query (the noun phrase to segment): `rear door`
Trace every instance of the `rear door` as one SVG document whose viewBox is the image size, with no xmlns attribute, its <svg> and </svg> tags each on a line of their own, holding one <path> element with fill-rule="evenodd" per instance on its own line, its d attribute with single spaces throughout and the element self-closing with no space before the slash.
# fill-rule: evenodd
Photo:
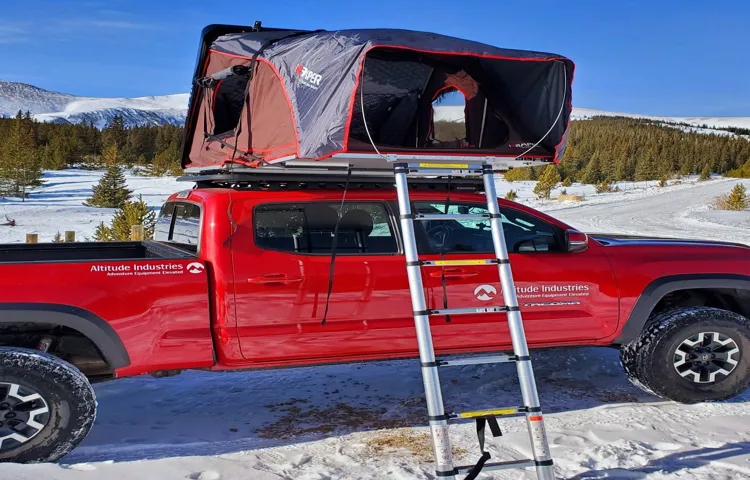
<svg viewBox="0 0 750 480">
<path fill-rule="evenodd" d="M 320 358 L 330 360 L 348 357 L 412 352 L 415 347 L 409 290 L 392 220 L 386 203 L 377 201 L 347 201 L 343 208 L 336 202 L 315 201 L 290 203 L 263 203 L 255 206 L 251 228 L 239 228 L 233 241 L 238 332 L 244 358 L 258 362 L 289 361 Z M 335 259 L 332 267 L 333 235 L 341 212 Z"/>
<path fill-rule="evenodd" d="M 503 226 L 527 336 L 530 343 L 546 343 L 581 341 L 601 338 L 615 331 L 618 318 L 617 295 L 613 273 L 599 246 L 593 242 L 588 251 L 573 253 L 564 252 L 563 230 L 539 217 L 510 207 L 501 207 Z M 459 267 L 432 268 L 426 275 L 435 300 L 435 308 L 479 307 L 503 304 L 498 271 L 495 266 L 463 266 Z M 447 221 L 422 222 L 427 242 L 421 246 L 425 259 L 482 259 L 495 257 L 488 221 Z M 449 324 L 444 318 L 433 324 L 438 347 L 475 346 L 510 343 L 505 314 L 452 316 Z M 446 207 L 443 202 L 415 202 L 415 209 L 421 213 L 488 213 L 485 204 L 455 201 Z"/>
</svg>

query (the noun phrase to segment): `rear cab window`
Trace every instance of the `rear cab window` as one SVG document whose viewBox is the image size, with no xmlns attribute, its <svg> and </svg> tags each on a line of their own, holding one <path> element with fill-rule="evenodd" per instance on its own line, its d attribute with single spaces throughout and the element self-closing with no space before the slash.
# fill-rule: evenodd
<svg viewBox="0 0 750 480">
<path fill-rule="evenodd" d="M 398 253 L 398 247 L 389 213 L 384 203 L 376 202 L 354 202 L 346 202 L 343 207 L 338 203 L 329 202 L 260 204 L 255 207 L 253 217 L 254 236 L 256 246 L 263 249 L 302 254 L 331 254 L 333 247 L 334 232 L 338 221 L 338 232 L 336 246 L 337 255 L 357 255 L 394 254 Z"/>
<path fill-rule="evenodd" d="M 201 207 L 193 202 L 167 202 L 162 207 L 156 222 L 154 234 L 154 240 L 174 244 L 184 249 L 197 253 L 199 246 L 201 229 L 200 231 L 202 214 Z"/>
</svg>

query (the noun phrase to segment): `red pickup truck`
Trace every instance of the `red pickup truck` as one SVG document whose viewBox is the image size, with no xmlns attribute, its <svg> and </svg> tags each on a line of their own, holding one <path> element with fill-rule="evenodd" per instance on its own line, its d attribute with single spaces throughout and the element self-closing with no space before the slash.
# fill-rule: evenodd
<svg viewBox="0 0 750 480">
<path fill-rule="evenodd" d="M 417 344 L 397 218 L 396 194 L 392 188 L 367 186 L 349 191 L 343 206 L 341 189 L 257 189 L 239 184 L 223 186 L 197 184 L 196 188 L 172 195 L 159 213 L 154 242 L 11 245 L 0 247 L 0 462 L 54 461 L 72 450 L 87 434 L 95 418 L 96 402 L 91 382 L 144 374 L 170 375 L 185 369 L 231 370 L 417 357 Z M 528 340 L 532 347 L 595 345 L 620 348 L 624 370 L 635 383 L 661 397 L 687 403 L 731 398 L 746 389 L 750 381 L 750 252 L 746 246 L 715 242 L 585 235 L 542 213 L 512 202 L 501 201 L 504 227 Z M 429 308 L 455 308 L 494 305 L 501 300 L 496 268 L 477 266 L 423 272 Z M 431 320 L 436 349 L 441 355 L 510 350 L 511 343 L 503 315 L 493 313 Z M 445 220 L 418 223 L 418 245 L 423 258 L 484 258 L 493 251 L 490 231 L 483 222 Z M 483 213 L 486 207 L 483 195 L 417 187 L 412 194 L 414 208 L 423 213 Z M 333 233 L 337 221 L 339 237 L 331 293 L 327 302 Z"/>
</svg>

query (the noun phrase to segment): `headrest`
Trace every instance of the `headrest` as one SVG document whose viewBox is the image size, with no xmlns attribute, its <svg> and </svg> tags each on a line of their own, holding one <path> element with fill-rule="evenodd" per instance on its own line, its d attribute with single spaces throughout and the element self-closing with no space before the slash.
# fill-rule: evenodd
<svg viewBox="0 0 750 480">
<path fill-rule="evenodd" d="M 308 229 L 314 231 L 333 231 L 338 220 L 338 215 L 334 209 L 330 206 L 325 204 L 312 203 L 305 206 L 305 213 Z"/>
<path fill-rule="evenodd" d="M 370 235 L 374 227 L 374 223 L 372 215 L 366 211 L 358 209 L 347 211 L 342 218 L 339 227 L 339 232 L 359 232 L 365 237 Z"/>
</svg>

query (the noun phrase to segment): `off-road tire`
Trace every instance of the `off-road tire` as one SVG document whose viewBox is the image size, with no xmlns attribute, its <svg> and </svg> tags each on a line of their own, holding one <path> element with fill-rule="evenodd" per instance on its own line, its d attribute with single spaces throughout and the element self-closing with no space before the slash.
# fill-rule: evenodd
<svg viewBox="0 0 750 480">
<path fill-rule="evenodd" d="M 672 308 L 655 314 L 647 323 L 638 339 L 621 347 L 620 354 L 621 364 L 628 378 L 633 384 L 646 391 L 657 396 L 682 403 L 692 403 L 725 400 L 740 394 L 750 386 L 750 320 L 743 316 L 727 310 L 709 307 Z M 680 345 L 702 332 L 715 332 L 732 340 L 740 352 L 731 357 L 738 363 L 729 374 L 710 382 L 698 383 L 679 374 L 675 366 L 675 352 Z"/>
<path fill-rule="evenodd" d="M 48 408 L 46 424 L 27 441 L 19 445 L 13 444 L 0 451 L 0 462 L 32 463 L 56 461 L 71 451 L 86 437 L 95 420 L 97 404 L 94 392 L 86 377 L 74 366 L 54 356 L 34 350 L 10 347 L 0 347 L 0 386 L 1 392 L 7 399 L 8 385 L 18 385 L 27 392 L 34 392 L 40 395 Z"/>
</svg>

